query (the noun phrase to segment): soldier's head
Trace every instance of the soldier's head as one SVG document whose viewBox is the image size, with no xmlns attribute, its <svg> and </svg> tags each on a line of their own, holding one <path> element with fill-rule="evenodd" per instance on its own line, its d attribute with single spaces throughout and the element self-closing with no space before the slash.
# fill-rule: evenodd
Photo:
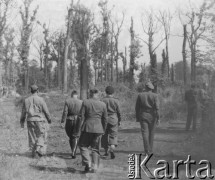
<svg viewBox="0 0 215 180">
<path fill-rule="evenodd" d="M 30 89 L 31 89 L 31 93 L 34 94 L 38 92 L 38 86 L 34 84 L 35 85 L 32 85 Z"/>
<path fill-rule="evenodd" d="M 75 90 L 73 90 L 71 94 L 71 97 L 74 98 L 78 98 L 78 92 Z"/>
<path fill-rule="evenodd" d="M 154 88 L 153 84 L 149 81 L 145 84 L 145 87 L 146 91 L 152 91 Z"/>
<path fill-rule="evenodd" d="M 114 93 L 114 88 L 111 86 L 107 86 L 105 90 L 106 94 L 109 95 L 113 95 Z"/>
<path fill-rule="evenodd" d="M 93 98 L 98 99 L 99 97 L 99 91 L 96 89 L 91 89 L 90 92 L 90 98 Z"/>
</svg>

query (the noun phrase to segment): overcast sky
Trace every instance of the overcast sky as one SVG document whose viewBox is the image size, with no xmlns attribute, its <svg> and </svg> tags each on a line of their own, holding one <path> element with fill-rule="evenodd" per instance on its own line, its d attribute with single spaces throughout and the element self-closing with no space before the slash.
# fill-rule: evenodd
<svg viewBox="0 0 215 180">
<path fill-rule="evenodd" d="M 134 23 L 134 29 L 136 33 L 143 37 L 142 28 L 140 18 L 141 20 L 141 11 L 150 7 L 151 8 L 159 10 L 161 9 L 165 10 L 169 10 L 174 13 L 176 9 L 181 8 L 187 7 L 189 3 L 189 0 L 109 0 L 109 8 L 113 8 L 114 14 L 120 14 L 123 10 L 125 13 L 125 20 L 122 31 L 120 35 L 120 46 L 119 50 L 123 51 L 125 46 L 129 47 L 130 38 L 129 31 L 130 23 L 130 19 L 133 15 Z M 39 9 L 37 17 L 41 23 L 50 23 L 50 27 L 51 31 L 59 29 L 65 29 L 65 19 L 67 12 L 67 8 L 69 7 L 71 0 L 34 0 L 34 6 L 39 4 Z M 171 36 L 169 43 L 170 43 L 170 63 L 178 61 L 182 59 L 181 50 L 182 52 L 182 39 L 175 36 Z M 99 12 L 98 4 L 99 0 L 80 0 L 80 2 L 92 10 L 96 17 L 96 19 L 101 19 Z M 178 34 L 182 35 L 183 31 L 183 28 L 177 17 L 176 13 L 173 21 L 171 29 L 171 34 Z M 139 59 L 139 63 L 148 63 L 149 61 L 148 53 L 146 45 L 142 43 L 143 47 L 142 49 L 144 56 Z M 161 56 L 162 46 L 155 52 L 157 53 L 158 61 L 161 61 Z M 199 6 L 204 0 L 191 0 L 195 6 Z M 75 3 L 78 0 L 74 0 Z"/>
</svg>

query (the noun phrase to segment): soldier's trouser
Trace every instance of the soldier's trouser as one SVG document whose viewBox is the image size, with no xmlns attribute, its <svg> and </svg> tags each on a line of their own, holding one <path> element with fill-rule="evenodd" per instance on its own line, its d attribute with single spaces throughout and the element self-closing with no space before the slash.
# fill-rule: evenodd
<svg viewBox="0 0 215 180">
<path fill-rule="evenodd" d="M 76 154 L 77 142 L 79 137 L 78 136 L 77 127 L 78 129 L 77 124 L 77 119 L 71 120 L 67 119 L 66 122 L 65 128 L 67 136 L 69 137 L 69 141 L 72 152 L 72 155 L 75 155 Z"/>
<path fill-rule="evenodd" d="M 118 129 L 118 124 L 113 125 L 111 124 L 107 124 L 106 130 L 104 135 L 102 137 L 102 146 L 106 151 L 108 148 L 108 146 L 113 145 L 117 146 L 118 142 L 117 144 L 118 138 L 117 139 Z"/>
<path fill-rule="evenodd" d="M 155 121 L 149 122 L 142 120 L 141 122 L 140 120 L 141 129 L 143 140 L 144 147 L 145 151 L 145 153 L 149 153 L 149 154 L 153 153 L 153 143 L 154 139 L 155 123 L 156 125 Z"/>
<path fill-rule="evenodd" d="M 99 167 L 100 155 L 100 150 L 101 134 L 95 133 L 82 132 L 81 136 L 80 137 L 79 143 L 82 159 L 82 164 L 85 166 L 89 165 L 87 166 L 94 168 L 92 169 L 97 169 Z M 89 147 L 91 147 L 92 153 L 92 160 L 91 160 Z"/>
<path fill-rule="evenodd" d="M 189 130 L 192 122 L 192 127 L 194 131 L 196 128 L 197 113 L 197 108 L 195 107 L 190 108 L 188 107 L 187 119 L 186 126 L 186 130 Z"/>
<path fill-rule="evenodd" d="M 33 154 L 36 150 L 39 154 L 43 155 L 46 154 L 47 142 L 47 127 L 46 122 L 42 121 L 27 121 L 28 132 L 29 142 L 29 146 Z"/>
</svg>

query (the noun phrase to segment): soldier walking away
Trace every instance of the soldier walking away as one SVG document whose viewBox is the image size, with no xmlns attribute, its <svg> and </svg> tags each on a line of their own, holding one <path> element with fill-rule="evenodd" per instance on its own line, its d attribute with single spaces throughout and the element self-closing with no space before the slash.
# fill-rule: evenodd
<svg viewBox="0 0 215 180">
<path fill-rule="evenodd" d="M 187 118 L 186 127 L 186 131 L 190 130 L 191 125 L 192 123 L 192 128 L 194 132 L 196 129 L 197 112 L 198 108 L 198 91 L 196 90 L 196 86 L 195 84 L 191 84 L 191 88 L 185 92 L 185 100 L 187 103 Z"/>
<path fill-rule="evenodd" d="M 114 98 L 113 93 L 114 95 L 114 88 L 111 86 L 109 86 L 105 88 L 106 96 L 103 100 L 103 101 L 106 105 L 108 114 L 108 122 L 105 133 L 102 137 L 102 147 L 104 147 L 105 151 L 104 157 L 108 157 L 110 152 L 111 159 L 114 159 L 115 157 L 114 150 L 118 143 L 117 142 L 118 128 L 120 124 L 121 120 L 121 115 L 119 103 L 118 99 Z"/>
<path fill-rule="evenodd" d="M 139 94 L 137 98 L 135 110 L 136 110 L 136 116 L 137 122 L 140 122 L 143 141 L 145 152 L 146 155 L 149 155 L 153 153 L 153 147 L 154 135 L 155 127 L 158 122 L 160 122 L 159 117 L 159 111 L 158 98 L 157 94 L 156 94 L 151 91 L 155 88 L 154 87 L 151 82 L 147 82 L 145 85 L 145 90 L 143 93 Z"/>
<path fill-rule="evenodd" d="M 68 98 L 65 102 L 64 108 L 61 121 L 62 124 L 66 121 L 65 127 L 66 133 L 69 138 L 69 141 L 72 152 L 72 158 L 75 159 L 76 157 L 76 152 L 79 136 L 79 132 L 78 132 L 80 124 L 80 116 L 79 116 L 82 104 L 82 101 L 78 99 L 78 94 L 76 90 L 73 90 L 71 94 L 71 98 Z"/>
<path fill-rule="evenodd" d="M 105 103 L 99 101 L 99 93 L 97 89 L 92 89 L 94 90 L 90 90 L 90 99 L 84 100 L 82 106 L 81 112 L 82 124 L 82 131 L 79 142 L 80 149 L 82 157 L 82 163 L 85 167 L 85 172 L 88 172 L 95 173 L 99 166 L 100 156 L 100 146 L 101 138 L 105 131 L 107 123 L 107 111 Z M 89 150 L 90 147 L 92 151 L 92 160 Z"/>
<path fill-rule="evenodd" d="M 51 123 L 51 118 L 47 106 L 45 102 L 42 98 L 38 96 L 38 88 L 35 84 L 31 86 L 31 91 L 32 95 L 29 97 L 25 99 L 22 110 L 20 121 L 21 127 L 24 128 L 24 124 L 26 119 L 27 121 L 28 135 L 29 141 L 29 145 L 30 149 L 32 152 L 32 157 L 38 158 L 46 154 L 47 132 L 47 126 L 46 119 L 50 125 Z"/>
</svg>

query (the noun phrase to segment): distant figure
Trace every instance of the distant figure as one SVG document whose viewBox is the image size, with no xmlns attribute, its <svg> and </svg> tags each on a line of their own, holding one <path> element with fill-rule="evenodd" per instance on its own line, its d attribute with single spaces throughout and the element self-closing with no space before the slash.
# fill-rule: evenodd
<svg viewBox="0 0 215 180">
<path fill-rule="evenodd" d="M 50 125 L 51 123 L 51 118 L 47 106 L 45 102 L 42 98 L 38 96 L 38 88 L 35 84 L 31 86 L 31 91 L 32 95 L 29 97 L 25 99 L 22 110 L 20 121 L 21 127 L 24 128 L 24 124 L 26 119 L 27 121 L 28 135 L 29 141 L 29 145 L 30 149 L 32 152 L 32 157 L 38 158 L 46 154 L 47 131 L 47 128 L 46 119 Z"/>
<path fill-rule="evenodd" d="M 62 118 L 61 123 L 64 123 L 66 120 L 65 128 L 68 138 L 69 136 L 69 141 L 72 152 L 72 158 L 75 159 L 76 157 L 76 151 L 78 142 L 79 134 L 78 130 L 81 128 L 79 128 L 80 124 L 80 116 L 79 116 L 82 104 L 82 101 L 78 99 L 78 95 L 77 91 L 73 90 L 71 94 L 71 98 L 68 98 L 65 102 Z"/>
<path fill-rule="evenodd" d="M 192 128 L 195 132 L 196 128 L 197 113 L 198 107 L 198 91 L 196 90 L 196 86 L 195 84 L 191 84 L 191 88 L 185 92 L 185 100 L 187 103 L 187 118 L 186 127 L 186 131 L 190 130 L 191 125 L 192 123 Z"/>
<path fill-rule="evenodd" d="M 110 153 L 111 159 L 114 159 L 115 157 L 114 150 L 118 143 L 117 142 L 118 128 L 120 124 L 121 120 L 121 114 L 120 110 L 119 101 L 118 99 L 114 98 L 113 93 L 114 95 L 114 88 L 111 86 L 109 86 L 105 88 L 106 96 L 102 101 L 106 104 L 108 115 L 108 122 L 107 127 L 105 133 L 102 138 L 102 146 L 104 147 L 105 151 L 105 152 L 104 156 L 107 157 L 109 156 L 109 151 Z"/>
<path fill-rule="evenodd" d="M 151 82 L 147 82 L 145 85 L 145 90 L 143 93 L 139 94 L 137 98 L 135 110 L 136 110 L 136 116 L 137 122 L 140 122 L 143 141 L 145 152 L 146 155 L 151 155 L 153 152 L 154 131 L 156 125 L 159 121 L 159 111 L 158 98 L 157 94 L 156 94 L 151 91 L 155 88 L 154 87 Z"/>
<path fill-rule="evenodd" d="M 100 156 L 100 145 L 102 134 L 106 133 L 105 132 L 106 127 L 107 123 L 107 111 L 105 103 L 99 101 L 99 93 L 97 89 L 92 89 L 94 90 L 90 90 L 90 99 L 84 100 L 82 105 L 81 114 L 83 124 L 82 127 L 82 131 L 79 142 L 82 158 L 82 163 L 85 167 L 85 172 L 90 172 L 95 173 L 99 166 Z M 91 147 L 92 153 L 92 159 L 91 161 L 91 156 L 88 147 Z"/>
</svg>

